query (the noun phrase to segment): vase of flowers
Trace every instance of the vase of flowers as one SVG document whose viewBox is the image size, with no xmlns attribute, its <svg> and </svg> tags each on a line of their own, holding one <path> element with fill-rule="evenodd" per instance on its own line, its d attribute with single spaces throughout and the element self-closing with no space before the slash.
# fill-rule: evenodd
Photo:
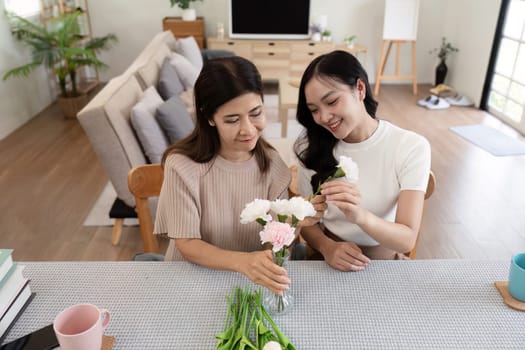
<svg viewBox="0 0 525 350">
<path fill-rule="evenodd" d="M 448 68 L 446 64 L 446 60 L 452 53 L 460 51 L 455 47 L 443 37 L 442 42 L 440 48 L 435 48 L 429 52 L 433 54 L 436 54 L 440 62 L 436 68 L 435 75 L 435 84 L 436 86 L 443 83 L 445 79 L 447 72 L 448 72 Z"/>
<path fill-rule="evenodd" d="M 257 222 L 263 226 L 263 230 L 259 233 L 262 244 L 271 244 L 273 261 L 279 266 L 286 268 L 289 258 L 289 249 L 296 237 L 295 231 L 299 222 L 303 220 L 308 216 L 314 216 L 316 212 L 312 204 L 301 197 L 294 197 L 289 200 L 285 199 L 279 199 L 272 201 L 257 199 L 247 204 L 241 215 L 241 223 L 245 224 L 253 222 Z M 279 315 L 287 313 L 293 306 L 294 302 L 294 298 L 291 291 L 287 290 L 281 295 L 266 290 L 263 294 L 263 304 L 270 314 Z M 270 212 L 274 212 L 278 220 L 274 220 Z"/>
<path fill-rule="evenodd" d="M 268 290 L 264 290 L 263 295 L 263 304 L 266 309 L 270 314 L 277 315 L 285 314 L 291 310 L 294 304 L 294 296 L 290 290 L 285 290 L 282 295 L 275 294 Z M 288 264 L 289 258 L 289 254 L 287 249 L 285 249 L 286 253 L 281 256 L 277 253 L 273 252 L 272 256 L 275 263 L 280 266 L 286 269 Z"/>
</svg>

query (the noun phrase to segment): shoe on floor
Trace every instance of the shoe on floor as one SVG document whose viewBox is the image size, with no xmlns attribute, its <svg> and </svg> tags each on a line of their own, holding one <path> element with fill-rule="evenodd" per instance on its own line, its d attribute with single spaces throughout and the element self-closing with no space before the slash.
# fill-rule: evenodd
<svg viewBox="0 0 525 350">
<path fill-rule="evenodd" d="M 429 96 L 423 99 L 418 100 L 418 105 L 425 107 L 429 104 L 434 103 L 438 98 L 437 96 L 433 95 L 429 95 Z"/>
<path fill-rule="evenodd" d="M 427 108 L 433 110 L 445 109 L 450 107 L 450 104 L 443 98 L 438 97 L 436 100 L 431 103 L 428 103 L 424 106 Z"/>
<path fill-rule="evenodd" d="M 458 94 L 457 93 L 452 87 L 451 87 L 444 84 L 440 84 L 432 88 L 428 91 L 433 94 L 440 97 L 450 97 Z"/>
<path fill-rule="evenodd" d="M 461 106 L 472 106 L 475 104 L 474 103 L 471 99 L 466 96 L 458 94 L 452 97 L 447 97 L 446 100 L 450 105 Z"/>
</svg>

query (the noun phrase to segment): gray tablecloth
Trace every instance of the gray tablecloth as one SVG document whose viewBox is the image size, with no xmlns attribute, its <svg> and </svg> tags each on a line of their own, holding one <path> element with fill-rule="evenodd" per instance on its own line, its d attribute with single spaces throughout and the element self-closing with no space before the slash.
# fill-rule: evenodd
<svg viewBox="0 0 525 350">
<path fill-rule="evenodd" d="M 492 282 L 507 279 L 508 261 L 419 260 L 413 261 L 375 261 L 363 272 L 345 273 L 334 270 L 322 262 L 291 262 L 289 267 L 296 304 L 289 314 L 273 318 L 299 349 L 525 349 L 525 313 L 507 308 Z M 227 312 L 225 297 L 234 286 L 250 284 L 243 276 L 237 273 L 214 271 L 187 263 L 141 262 L 72 262 L 68 263 L 26 263 L 25 275 L 31 279 L 31 289 L 38 294 L 9 333 L 6 342 L 51 323 L 58 312 L 74 303 L 89 302 L 111 310 L 111 322 L 105 333 L 116 338 L 115 349 L 214 349 L 216 342 L 214 335 L 222 330 Z"/>
</svg>

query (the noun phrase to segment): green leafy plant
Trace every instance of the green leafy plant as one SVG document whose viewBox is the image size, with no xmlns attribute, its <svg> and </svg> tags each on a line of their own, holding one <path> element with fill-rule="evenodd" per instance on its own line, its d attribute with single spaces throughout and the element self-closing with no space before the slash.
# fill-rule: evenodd
<svg viewBox="0 0 525 350">
<path fill-rule="evenodd" d="M 322 32 L 322 36 L 329 36 L 331 35 L 331 31 L 326 29 Z"/>
<path fill-rule="evenodd" d="M 452 53 L 460 51 L 459 50 L 459 49 L 455 47 L 449 42 L 447 42 L 446 38 L 442 36 L 442 42 L 440 47 L 430 50 L 431 55 L 432 54 L 437 54 L 437 56 L 440 60 L 444 62 Z"/>
<path fill-rule="evenodd" d="M 352 44 L 355 40 L 356 39 L 356 35 L 349 35 L 347 36 L 342 40 L 348 45 Z"/>
<path fill-rule="evenodd" d="M 204 1 L 202 0 L 170 0 L 171 6 L 172 7 L 176 5 L 180 8 L 183 9 L 188 9 L 190 5 L 191 2 L 198 1 Z"/>
<path fill-rule="evenodd" d="M 77 18 L 83 13 L 76 11 L 61 16 L 49 22 L 49 28 L 43 25 L 36 24 L 22 17 L 12 14 L 6 14 L 14 36 L 31 49 L 32 61 L 7 71 L 3 76 L 3 80 L 16 76 L 26 77 L 40 65 L 44 65 L 53 71 L 57 77 L 62 97 L 75 97 L 79 95 L 76 73 L 79 68 L 87 66 L 100 67 L 107 66 L 95 56 L 102 50 L 109 49 L 113 43 L 118 41 L 114 34 L 109 34 L 103 37 L 96 37 L 85 41 Z M 70 81 L 70 89 L 68 89 L 68 77 Z"/>
</svg>

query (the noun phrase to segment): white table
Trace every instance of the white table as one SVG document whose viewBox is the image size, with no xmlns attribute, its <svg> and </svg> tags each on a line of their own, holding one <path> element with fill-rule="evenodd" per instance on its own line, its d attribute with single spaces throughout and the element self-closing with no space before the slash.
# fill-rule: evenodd
<svg viewBox="0 0 525 350">
<path fill-rule="evenodd" d="M 374 261 L 364 272 L 346 273 L 333 270 L 323 262 L 291 262 L 289 268 L 296 305 L 289 314 L 273 318 L 299 349 L 525 349 L 525 313 L 508 308 L 503 302 L 492 282 L 507 279 L 508 261 L 426 260 L 410 261 Z M 26 263 L 25 275 L 31 279 L 31 288 L 37 295 L 8 335 L 7 340 L 11 340 L 50 323 L 58 312 L 71 304 L 87 302 L 108 308 L 112 314 L 111 322 L 105 334 L 116 337 L 115 349 L 214 349 L 216 342 L 213 336 L 222 330 L 227 310 L 225 298 L 233 286 L 247 283 L 244 277 L 236 273 L 213 271 L 187 263 L 139 262 L 81 262 L 77 263 Z"/>
</svg>

